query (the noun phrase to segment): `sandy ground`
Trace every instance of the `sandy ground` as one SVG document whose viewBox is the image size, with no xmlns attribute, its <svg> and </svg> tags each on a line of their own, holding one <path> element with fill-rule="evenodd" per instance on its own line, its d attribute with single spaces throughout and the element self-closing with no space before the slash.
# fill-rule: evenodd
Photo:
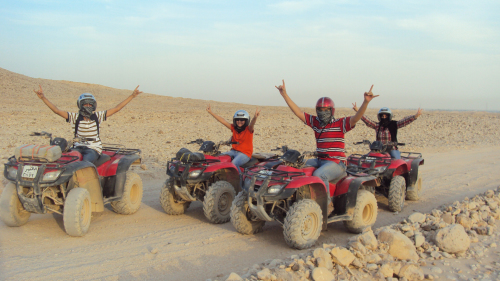
<svg viewBox="0 0 500 281">
<path fill-rule="evenodd" d="M 231 133 L 205 112 L 206 101 L 142 94 L 120 112 L 101 125 L 101 135 L 105 143 L 121 143 L 129 147 L 140 148 L 147 170 L 137 169 L 143 180 L 144 192 L 143 204 L 136 214 L 129 216 L 117 215 L 109 209 L 93 217 L 89 233 L 84 238 L 73 238 L 65 234 L 61 215 L 33 215 L 27 225 L 17 228 L 9 228 L 0 222 L 0 279 L 15 280 L 39 279 L 44 280 L 77 279 L 130 280 L 137 279 L 188 280 L 223 279 L 231 272 L 244 273 L 244 269 L 268 259 L 289 257 L 301 251 L 289 249 L 282 238 L 282 230 L 277 223 L 266 224 L 263 233 L 252 236 L 244 236 L 237 233 L 230 223 L 219 225 L 210 224 L 203 215 L 201 204 L 196 201 L 183 216 L 168 216 L 162 211 L 159 201 L 160 188 L 166 177 L 164 167 L 166 162 L 180 147 L 197 148 L 184 143 L 197 138 L 225 141 Z M 425 165 L 421 168 L 424 184 L 422 200 L 415 202 L 408 202 L 403 212 L 396 214 L 388 212 L 385 198 L 379 198 L 379 215 L 376 227 L 400 221 L 414 211 L 428 212 L 437 206 L 459 200 L 498 186 L 500 175 L 497 171 L 500 159 L 499 114 L 479 112 L 448 112 L 428 111 L 408 127 L 400 131 L 399 140 L 409 144 L 401 151 L 419 151 L 424 153 Z M 127 97 L 132 90 L 118 90 L 91 84 L 35 79 L 0 69 L 0 91 L 3 101 L 0 105 L 0 116 L 4 121 L 2 127 L 0 157 L 4 161 L 13 154 L 14 148 L 25 143 L 43 144 L 46 140 L 29 137 L 29 132 L 45 130 L 67 138 L 71 137 L 70 125 L 51 112 L 31 90 L 41 83 L 48 98 L 63 110 L 76 111 L 76 97 L 83 92 L 93 92 L 98 99 L 98 110 L 111 108 Z M 302 124 L 286 107 L 264 107 L 257 123 L 254 144 L 256 151 L 267 151 L 279 145 L 286 145 L 299 150 L 314 150 L 314 138 L 310 129 Z M 344 243 L 350 235 L 341 223 L 333 223 L 320 237 L 318 243 Z M 374 132 L 361 123 L 347 135 L 348 152 L 365 152 L 367 147 L 354 147 L 350 142 L 373 138 Z M 254 114 L 255 106 L 211 102 L 215 112 L 229 119 L 236 110 L 242 108 Z M 394 110 L 396 120 L 417 111 Z M 337 109 L 337 116 L 352 115 L 352 109 Z M 376 109 L 370 109 L 367 116 L 375 118 Z"/>
</svg>

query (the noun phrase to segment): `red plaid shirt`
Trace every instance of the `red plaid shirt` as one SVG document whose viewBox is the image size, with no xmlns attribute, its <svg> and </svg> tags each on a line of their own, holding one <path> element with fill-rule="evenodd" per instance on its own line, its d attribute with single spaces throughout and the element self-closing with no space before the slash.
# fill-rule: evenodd
<svg viewBox="0 0 500 281">
<path fill-rule="evenodd" d="M 391 141 L 391 135 L 388 128 L 387 127 L 382 130 L 379 131 L 379 123 L 373 121 L 367 117 L 366 116 L 362 116 L 361 120 L 365 123 L 367 127 L 374 129 L 378 133 L 378 137 L 383 144 L 387 144 L 386 143 Z M 398 129 L 406 126 L 413 122 L 416 118 L 415 115 L 411 115 L 404 118 L 398 121 L 397 122 L 397 127 Z M 397 146 L 393 148 L 397 149 Z"/>
</svg>

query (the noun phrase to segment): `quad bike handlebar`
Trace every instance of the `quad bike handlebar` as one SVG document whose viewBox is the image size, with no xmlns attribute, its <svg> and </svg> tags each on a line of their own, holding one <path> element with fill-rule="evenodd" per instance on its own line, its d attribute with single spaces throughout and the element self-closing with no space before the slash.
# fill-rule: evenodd
<svg viewBox="0 0 500 281">
<path fill-rule="evenodd" d="M 404 146 L 405 144 L 406 143 L 392 142 L 388 142 L 383 145 L 396 146 Z M 352 144 L 356 145 L 363 144 L 371 145 L 372 143 L 368 140 L 364 140 L 359 142 L 355 142 Z"/>
<path fill-rule="evenodd" d="M 271 151 L 281 151 L 282 153 L 286 153 L 284 152 L 288 151 L 288 146 L 283 146 L 281 147 L 276 147 L 275 149 L 271 149 Z"/>
</svg>

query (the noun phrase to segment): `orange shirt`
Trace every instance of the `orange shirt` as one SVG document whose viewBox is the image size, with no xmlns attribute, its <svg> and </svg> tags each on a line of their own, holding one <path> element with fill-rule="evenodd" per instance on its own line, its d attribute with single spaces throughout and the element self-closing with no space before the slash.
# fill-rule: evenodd
<svg viewBox="0 0 500 281">
<path fill-rule="evenodd" d="M 234 125 L 231 125 L 231 130 L 233 134 L 232 139 L 233 142 L 238 142 L 238 144 L 234 144 L 232 145 L 232 149 L 240 152 L 246 155 L 250 158 L 252 157 L 253 149 L 253 130 L 252 132 L 250 131 L 248 125 L 245 129 L 245 130 L 240 133 L 239 133 L 235 130 Z"/>
</svg>

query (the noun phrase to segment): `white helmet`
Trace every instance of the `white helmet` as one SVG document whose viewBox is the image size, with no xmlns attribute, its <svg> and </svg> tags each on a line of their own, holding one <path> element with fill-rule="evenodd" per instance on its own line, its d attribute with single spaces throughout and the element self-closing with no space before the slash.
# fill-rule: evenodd
<svg viewBox="0 0 500 281">
<path fill-rule="evenodd" d="M 97 103 L 95 98 L 92 94 L 88 93 L 84 93 L 79 96 L 79 97 L 77 101 L 77 105 L 80 111 L 80 113 L 87 117 L 89 117 L 96 109 Z M 84 107 L 85 104 L 91 104 L 91 107 Z"/>
<path fill-rule="evenodd" d="M 388 116 L 388 121 L 391 121 L 392 119 L 392 112 L 389 108 L 385 107 L 384 107 L 380 109 L 377 115 L 379 121 L 381 121 L 381 115 L 383 114 L 387 114 Z"/>
<path fill-rule="evenodd" d="M 245 119 L 245 125 L 241 128 L 246 128 L 244 127 L 248 126 L 250 117 L 247 111 L 243 110 L 239 110 L 237 111 L 236 111 L 233 117 L 233 124 L 235 128 L 237 127 L 236 122 L 237 119 Z"/>
</svg>

